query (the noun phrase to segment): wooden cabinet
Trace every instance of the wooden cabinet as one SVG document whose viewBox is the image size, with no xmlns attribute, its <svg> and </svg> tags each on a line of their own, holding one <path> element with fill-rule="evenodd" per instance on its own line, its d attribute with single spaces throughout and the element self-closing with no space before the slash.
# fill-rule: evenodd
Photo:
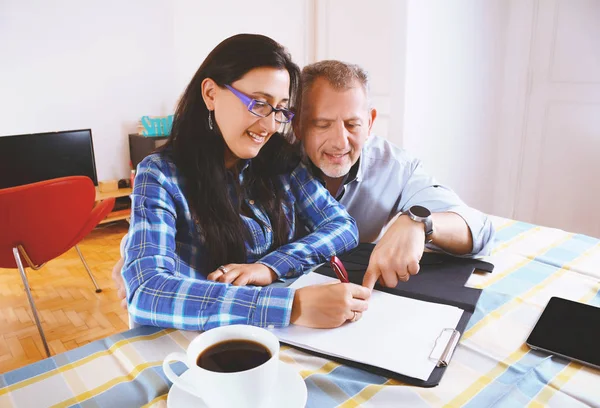
<svg viewBox="0 0 600 408">
<path fill-rule="evenodd" d="M 118 200 L 120 199 L 125 199 L 129 200 L 129 196 L 132 192 L 132 188 L 123 188 L 116 191 L 103 193 L 99 191 L 96 186 L 96 201 L 100 201 L 114 196 L 117 200 L 115 204 L 115 208 L 105 219 L 100 222 L 100 224 L 121 220 L 128 220 L 130 216 L 131 210 L 130 205 L 130 201 L 126 201 L 128 202 L 127 208 L 120 202 L 126 200 Z"/>
</svg>

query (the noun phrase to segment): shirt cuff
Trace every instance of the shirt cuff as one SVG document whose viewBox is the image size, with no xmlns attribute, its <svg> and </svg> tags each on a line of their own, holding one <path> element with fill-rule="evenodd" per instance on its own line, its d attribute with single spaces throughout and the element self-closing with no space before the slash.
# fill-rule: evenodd
<svg viewBox="0 0 600 408">
<path fill-rule="evenodd" d="M 280 253 L 276 251 L 273 251 L 265 256 L 256 262 L 266 266 L 273 270 L 278 276 L 280 280 L 284 281 L 287 279 L 295 277 L 302 274 L 303 272 L 299 266 L 294 264 L 291 260 L 292 259 L 289 255 Z"/>
<path fill-rule="evenodd" d="M 290 325 L 292 306 L 295 293 L 295 289 L 276 287 L 266 287 L 261 289 L 256 300 L 256 307 L 253 314 L 249 315 L 249 324 L 261 327 L 284 327 Z"/>
<path fill-rule="evenodd" d="M 475 256 L 484 256 L 489 254 L 494 231 L 493 227 L 490 220 L 486 215 L 479 211 L 467 206 L 457 206 L 442 211 L 455 213 L 462 217 L 468 226 L 472 236 L 473 246 L 471 252 L 462 256 L 468 257 Z M 434 241 L 432 244 L 428 244 L 427 247 L 431 249 L 435 249 L 439 251 L 447 252 L 436 246 Z"/>
</svg>

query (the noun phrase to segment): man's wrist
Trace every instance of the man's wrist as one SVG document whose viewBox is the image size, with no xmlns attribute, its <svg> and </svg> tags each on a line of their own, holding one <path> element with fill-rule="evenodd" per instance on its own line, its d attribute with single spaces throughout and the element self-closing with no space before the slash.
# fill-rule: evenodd
<svg viewBox="0 0 600 408">
<path fill-rule="evenodd" d="M 408 230 L 412 231 L 411 234 L 413 237 L 413 239 L 420 240 L 425 240 L 425 230 L 423 225 L 418 224 L 422 224 L 413 220 L 404 213 L 400 213 L 395 220 L 391 226 L 387 229 L 386 234 L 394 235 L 403 231 L 405 232 Z"/>
<path fill-rule="evenodd" d="M 420 222 L 416 221 L 412 219 L 405 213 L 401 213 L 396 222 L 401 224 L 403 229 L 404 228 L 414 228 L 419 231 L 423 232 L 423 237 L 425 237 L 426 229 L 424 224 Z"/>
</svg>

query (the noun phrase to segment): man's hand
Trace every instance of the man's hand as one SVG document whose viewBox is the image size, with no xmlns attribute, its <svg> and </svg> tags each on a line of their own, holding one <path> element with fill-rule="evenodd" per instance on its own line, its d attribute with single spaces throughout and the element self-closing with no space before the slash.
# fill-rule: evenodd
<svg viewBox="0 0 600 408">
<path fill-rule="evenodd" d="M 294 297 L 290 322 L 293 324 L 315 328 L 336 328 L 348 321 L 357 321 L 368 308 L 368 301 L 371 291 L 364 287 L 350 283 L 334 283 L 330 284 L 308 286 L 296 290 Z"/>
<path fill-rule="evenodd" d="M 268 267 L 259 263 L 252 264 L 228 264 L 223 266 L 226 272 L 223 272 L 222 269 L 218 269 L 210 273 L 207 277 L 208 280 L 224 283 L 230 283 L 237 286 L 253 285 L 262 286 L 268 285 L 278 279 L 278 275 Z"/>
<path fill-rule="evenodd" d="M 124 265 L 124 258 L 120 258 L 113 268 L 112 273 L 112 278 L 115 284 L 117 291 L 117 295 L 120 300 L 121 298 L 121 307 L 127 310 L 126 290 L 123 278 L 121 274 L 121 271 Z"/>
<path fill-rule="evenodd" d="M 371 255 L 368 267 L 363 280 L 363 286 L 372 290 L 378 280 L 385 287 L 396 287 L 399 281 L 408 281 L 409 277 L 418 273 L 420 267 L 419 263 L 425 247 L 425 233 L 424 224 L 412 220 L 407 215 L 402 215 L 391 225 L 382 238 L 376 245 Z"/>
</svg>

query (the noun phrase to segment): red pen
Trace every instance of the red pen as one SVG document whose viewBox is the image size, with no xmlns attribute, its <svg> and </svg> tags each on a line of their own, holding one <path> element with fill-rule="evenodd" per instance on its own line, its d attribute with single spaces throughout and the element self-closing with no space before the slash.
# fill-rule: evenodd
<svg viewBox="0 0 600 408">
<path fill-rule="evenodd" d="M 334 256 L 331 257 L 330 261 L 330 265 L 331 267 L 334 271 L 339 279 L 342 283 L 348 283 L 350 282 L 348 276 L 348 274 L 341 260 L 334 255 Z"/>
</svg>

